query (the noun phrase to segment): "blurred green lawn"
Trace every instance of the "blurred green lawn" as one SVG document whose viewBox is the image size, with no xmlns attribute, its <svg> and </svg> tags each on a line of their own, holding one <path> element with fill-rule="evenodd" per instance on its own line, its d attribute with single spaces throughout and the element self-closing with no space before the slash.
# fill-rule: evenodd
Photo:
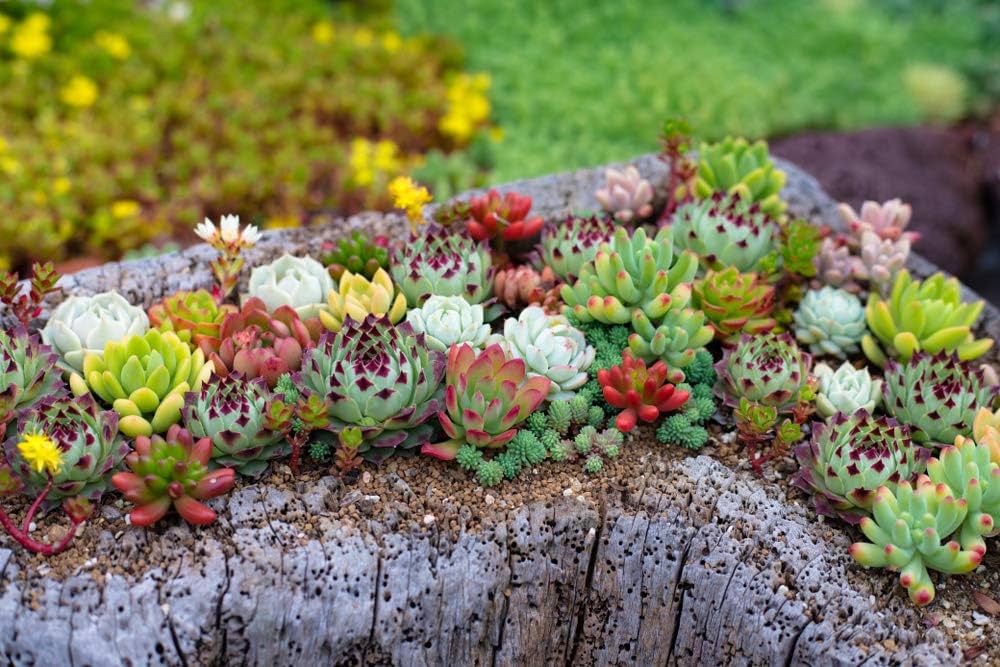
<svg viewBox="0 0 1000 667">
<path fill-rule="evenodd" d="M 753 137 L 778 135 L 806 128 L 854 128 L 877 125 L 918 123 L 933 116 L 935 104 L 967 109 L 977 100 L 972 83 L 956 89 L 947 75 L 967 72 L 997 56 L 984 50 L 982 29 L 975 2 L 920 0 L 742 0 L 607 0 L 395 0 L 396 18 L 404 34 L 426 31 L 454 36 L 466 49 L 468 69 L 492 74 L 494 114 L 506 137 L 497 147 L 496 182 L 615 160 L 656 149 L 656 134 L 666 116 L 685 116 L 703 139 L 734 133 Z M 946 65 L 943 85 L 917 71 L 904 83 L 909 65 Z"/>
</svg>

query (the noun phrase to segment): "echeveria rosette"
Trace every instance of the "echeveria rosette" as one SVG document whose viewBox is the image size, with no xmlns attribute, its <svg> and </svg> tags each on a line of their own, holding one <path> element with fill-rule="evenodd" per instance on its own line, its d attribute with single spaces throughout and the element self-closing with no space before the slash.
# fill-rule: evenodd
<svg viewBox="0 0 1000 667">
<path fill-rule="evenodd" d="M 564 285 L 561 292 L 565 305 L 564 314 L 571 314 L 582 323 L 596 321 L 606 324 L 624 324 L 632 321 L 634 309 L 639 309 L 652 321 L 660 320 L 678 301 L 682 307 L 690 301 L 691 282 L 697 270 L 697 257 L 688 252 L 676 253 L 668 229 L 661 229 L 655 238 L 648 238 L 644 229 L 640 227 L 632 235 L 625 228 L 618 228 L 610 242 L 602 244 L 593 261 L 582 266 L 578 280 L 571 286 Z"/>
<path fill-rule="evenodd" d="M 235 477 L 233 469 L 225 468 L 209 472 L 208 465 L 213 446 L 207 437 L 194 441 L 190 433 L 174 424 L 167 432 L 166 438 L 141 436 L 136 439 L 135 450 L 126 456 L 126 463 L 131 471 L 114 474 L 112 484 L 131 502 L 137 506 L 129 514 L 132 525 L 148 526 L 156 523 L 173 507 L 184 520 L 194 525 L 208 525 L 216 519 L 216 512 L 201 502 L 228 492 L 234 485 Z"/>
<path fill-rule="evenodd" d="M 660 360 L 648 368 L 644 361 L 633 356 L 628 349 L 623 354 L 621 363 L 606 369 L 599 369 L 597 378 L 605 400 L 613 407 L 621 410 L 615 421 L 616 428 L 622 432 L 631 431 L 640 419 L 645 422 L 653 422 L 663 414 L 677 409 L 686 403 L 690 396 L 690 392 L 679 389 L 668 381 L 668 367 Z"/>
<path fill-rule="evenodd" d="M 724 348 L 722 359 L 714 365 L 719 379 L 715 389 L 717 395 L 730 407 L 738 407 L 740 398 L 745 398 L 749 401 L 776 408 L 779 413 L 791 412 L 798 403 L 802 391 L 808 384 L 812 358 L 810 354 L 802 351 L 789 334 L 768 333 L 756 336 L 744 334 L 736 346 Z"/>
<path fill-rule="evenodd" d="M 613 221 L 605 217 L 598 216 L 584 217 L 572 216 L 558 223 L 551 223 L 543 227 L 539 246 L 540 264 L 551 269 L 563 282 L 572 282 L 577 279 L 583 266 L 594 259 L 601 245 L 610 241 L 617 228 Z"/>
<path fill-rule="evenodd" d="M 984 301 L 962 304 L 960 283 L 954 278 L 949 279 L 939 272 L 922 281 L 915 281 L 906 269 L 897 273 L 889 298 L 884 300 L 877 292 L 870 292 L 865 313 L 871 334 L 864 337 L 861 344 L 866 355 L 875 365 L 884 366 L 888 357 L 906 361 L 916 352 L 923 351 L 932 354 L 940 352 L 955 352 L 963 362 L 975 359 L 986 353 L 993 345 L 993 339 L 975 339 L 972 330 L 984 307 Z"/>
<path fill-rule="evenodd" d="M 185 393 L 199 390 L 202 384 L 212 373 L 213 365 L 200 349 L 193 351 L 174 333 L 152 329 L 145 334 L 107 343 L 103 357 L 93 354 L 86 355 L 82 374 L 72 373 L 69 383 L 74 394 L 79 397 L 92 393 L 121 416 L 119 427 L 122 433 L 130 437 L 166 432 L 169 426 L 179 421 Z"/>
<path fill-rule="evenodd" d="M 551 381 L 543 376 L 528 377 L 524 359 L 509 359 L 500 345 L 489 345 L 478 354 L 470 345 L 463 344 L 451 348 L 448 355 L 443 410 L 438 411 L 438 419 L 449 440 L 440 443 L 424 445 L 422 453 L 444 460 L 452 460 L 464 443 L 481 448 L 501 448 L 512 440 L 518 431 L 517 426 L 538 408 L 548 394 Z"/>
<path fill-rule="evenodd" d="M 77 397 L 64 397 L 45 400 L 19 414 L 17 425 L 4 444 L 7 461 L 28 492 L 36 496 L 44 489 L 49 479 L 29 466 L 16 446 L 24 433 L 44 433 L 58 445 L 63 463 L 58 473 L 53 476 L 53 487 L 47 499 L 48 508 L 55 507 L 61 500 L 81 496 L 96 502 L 107 489 L 110 475 L 131 448 L 119 433 L 119 415 L 113 411 L 101 409 L 90 394 Z"/>
<path fill-rule="evenodd" d="M 844 224 L 850 231 L 850 240 L 855 247 L 861 246 L 861 238 L 866 233 L 871 233 L 882 239 L 891 241 L 904 240 L 909 244 L 915 243 L 920 237 L 919 233 L 903 231 L 912 217 L 912 209 L 910 205 L 902 202 L 898 197 L 880 204 L 875 201 L 864 201 L 859 214 L 850 205 L 842 203 L 838 205 L 838 212 Z"/>
<path fill-rule="evenodd" d="M 793 483 L 812 496 L 816 513 L 838 518 L 855 525 L 870 512 L 878 488 L 885 485 L 893 489 L 899 482 L 912 480 L 915 475 L 924 471 L 929 451 L 913 444 L 908 428 L 889 418 L 872 416 L 864 409 L 850 415 L 838 413 L 826 423 L 814 423 L 811 440 L 793 449 L 801 467 Z"/>
<path fill-rule="evenodd" d="M 164 299 L 150 308 L 148 312 L 150 325 L 163 331 L 174 331 L 182 341 L 190 344 L 194 348 L 203 347 L 203 343 L 211 348 L 216 348 L 219 343 L 219 334 L 222 323 L 226 316 L 238 310 L 233 304 L 220 304 L 212 294 L 205 289 L 191 292 L 179 292 Z"/>
<path fill-rule="evenodd" d="M 731 266 L 742 272 L 763 271 L 769 259 L 777 258 L 779 225 L 755 203 L 750 202 L 739 195 L 728 195 L 717 193 L 706 199 L 692 201 L 680 206 L 672 217 L 668 228 L 677 250 L 690 250 L 698 256 L 704 270 L 721 270 Z"/>
<path fill-rule="evenodd" d="M 912 485 L 901 481 L 894 490 L 883 486 L 878 489 L 872 507 L 872 517 L 864 517 L 860 522 L 860 529 L 871 542 L 858 542 L 851 545 L 849 554 L 863 567 L 882 567 L 899 572 L 899 582 L 908 592 L 910 599 L 918 605 L 927 605 L 934 599 L 935 590 L 927 568 L 949 574 L 960 574 L 972 571 L 981 563 L 982 555 L 977 551 L 963 550 L 957 541 L 946 541 L 961 525 L 967 516 L 968 504 L 965 499 L 956 499 L 954 492 L 945 484 L 936 484 L 923 474 Z"/>
<path fill-rule="evenodd" d="M 856 369 L 846 360 L 836 370 L 822 363 L 816 365 L 813 372 L 818 381 L 816 400 L 816 410 L 823 418 L 828 418 L 839 412 L 851 415 L 860 409 L 872 414 L 882 401 L 883 380 L 872 378 L 867 368 Z"/>
<path fill-rule="evenodd" d="M 783 214 L 788 205 L 779 197 L 786 180 L 786 173 L 776 168 L 769 154 L 767 143 L 762 140 L 751 143 L 742 138 L 727 137 L 723 141 L 713 144 L 702 144 L 699 149 L 697 170 L 692 194 L 703 200 L 719 193 L 739 194 L 748 200 L 757 203 L 762 210 L 775 217 Z"/>
<path fill-rule="evenodd" d="M 777 323 L 771 315 L 775 299 L 774 287 L 764 282 L 757 273 L 741 273 L 734 267 L 728 267 L 720 271 L 709 271 L 703 279 L 696 280 L 693 285 L 693 307 L 702 311 L 719 341 L 734 343 L 742 333 L 753 334 L 765 333 L 773 329 Z"/>
<path fill-rule="evenodd" d="M 233 370 L 250 379 L 261 377 L 273 389 L 279 378 L 286 373 L 297 371 L 301 366 L 303 352 L 314 346 L 322 328 L 319 318 L 303 321 L 291 306 L 280 306 L 271 313 L 263 301 L 255 297 L 245 302 L 240 310 L 227 316 L 220 330 L 218 346 L 214 348 L 207 339 L 202 341 L 202 350 L 213 364 L 216 375 L 224 376 Z"/>
<path fill-rule="evenodd" d="M 959 541 L 963 549 L 986 555 L 986 544 L 983 538 L 996 535 L 1000 526 L 1000 465 L 992 461 L 989 445 L 958 436 L 953 444 L 938 451 L 936 456 L 927 462 L 927 473 L 933 483 L 948 485 L 957 498 L 965 499 L 968 512 L 959 532 Z"/>
<path fill-rule="evenodd" d="M 485 321 L 485 312 L 482 304 L 471 304 L 460 296 L 430 296 L 422 306 L 408 311 L 405 322 L 415 334 L 423 334 L 425 343 L 430 349 L 445 352 L 454 345 L 466 343 L 478 349 L 484 347 L 490 334 L 490 326 Z"/>
<path fill-rule="evenodd" d="M 55 309 L 41 333 L 42 340 L 58 354 L 67 370 L 81 372 L 86 354 L 102 355 L 106 344 L 130 336 L 145 334 L 151 326 L 147 315 L 142 309 L 132 305 L 121 295 L 113 291 L 90 296 L 72 296 L 65 300 Z"/>
<path fill-rule="evenodd" d="M 211 460 L 216 466 L 232 467 L 243 476 L 256 477 L 264 472 L 269 461 L 290 454 L 290 447 L 281 432 L 269 430 L 266 419 L 271 398 L 267 385 L 262 378 L 248 379 L 236 372 L 223 377 L 217 377 L 204 384 L 199 391 L 187 393 L 182 413 L 182 424 L 197 438 L 208 437 L 212 444 Z"/>
<path fill-rule="evenodd" d="M 915 441 L 941 446 L 953 442 L 956 436 L 970 436 L 976 415 L 980 408 L 992 408 L 1000 388 L 985 383 L 983 369 L 962 361 L 954 354 L 939 353 L 935 355 L 917 352 L 905 364 L 890 360 L 885 367 L 884 402 L 885 410 L 901 422 L 911 426 Z"/>
<path fill-rule="evenodd" d="M 524 309 L 517 318 L 509 318 L 504 322 L 503 333 L 492 336 L 486 344 L 499 343 L 510 359 L 523 359 L 526 363 L 528 376 L 542 375 L 551 381 L 547 399 L 551 401 L 568 401 L 588 380 L 587 372 L 594 360 L 595 350 L 588 344 L 582 331 L 570 325 L 564 317 L 548 315 L 541 307 L 533 306 Z"/>
<path fill-rule="evenodd" d="M 858 351 L 858 345 L 867 331 L 864 308 L 858 296 L 844 290 L 827 286 L 820 289 L 807 291 L 797 310 L 793 313 L 794 331 L 799 342 L 807 346 L 814 355 L 829 355 L 844 359 L 847 355 Z"/>
<path fill-rule="evenodd" d="M 461 296 L 471 303 L 484 303 L 492 294 L 494 270 L 489 244 L 477 242 L 465 234 L 453 232 L 437 226 L 429 226 L 419 235 L 413 235 L 406 244 L 397 249 L 390 264 L 393 279 L 405 296 L 410 308 L 420 307 L 431 295 L 446 296 Z"/>
<path fill-rule="evenodd" d="M 629 165 L 622 171 L 610 168 L 605 171 L 605 185 L 593 194 L 604 210 L 612 214 L 615 220 L 622 223 L 648 218 L 652 213 L 653 189 L 649 181 L 642 178 L 637 168 L 633 165 Z"/>
<path fill-rule="evenodd" d="M 248 292 L 250 297 L 255 297 L 261 300 L 270 312 L 275 312 L 280 306 L 291 306 L 302 320 L 317 318 L 321 309 L 326 302 L 328 293 L 335 286 L 331 277 L 322 264 L 309 257 L 297 257 L 286 254 L 269 264 L 254 268 L 249 279 Z"/>
<path fill-rule="evenodd" d="M 336 432 L 351 426 L 359 426 L 365 439 L 359 450 L 367 459 L 379 460 L 392 454 L 398 449 L 408 449 L 428 443 L 431 429 L 424 423 L 441 408 L 440 387 L 445 368 L 446 354 L 427 348 L 423 334 L 413 334 L 407 326 L 394 327 L 387 318 L 370 315 L 360 322 L 349 319 L 339 333 L 325 333 L 317 346 L 306 353 L 296 383 L 305 390 L 329 400 L 330 429 Z"/>
<path fill-rule="evenodd" d="M 23 328 L 10 332 L 0 330 L 0 436 L 3 436 L 3 427 L 17 410 L 27 408 L 46 398 L 59 396 L 65 393 L 65 387 L 56 368 L 58 356 L 49 346 L 40 343 L 37 335 L 29 335 Z"/>
<path fill-rule="evenodd" d="M 370 314 L 379 316 L 386 315 L 394 325 L 406 314 L 407 304 L 405 296 L 396 290 L 388 273 L 379 267 L 369 281 L 364 275 L 343 271 L 337 287 L 329 292 L 326 306 L 319 313 L 320 320 L 325 328 L 334 332 L 339 331 L 347 317 L 360 321 Z"/>
</svg>

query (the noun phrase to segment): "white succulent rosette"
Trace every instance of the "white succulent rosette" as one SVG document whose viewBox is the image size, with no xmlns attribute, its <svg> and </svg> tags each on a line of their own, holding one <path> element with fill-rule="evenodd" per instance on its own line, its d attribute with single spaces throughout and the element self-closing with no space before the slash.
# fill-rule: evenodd
<svg viewBox="0 0 1000 667">
<path fill-rule="evenodd" d="M 569 324 L 563 316 L 546 314 L 542 307 L 530 306 L 522 311 L 518 318 L 509 318 L 505 321 L 503 334 L 495 334 L 488 339 L 487 344 L 500 343 L 509 357 L 524 359 L 529 376 L 537 375 L 549 378 L 551 383 L 547 400 L 569 400 L 588 380 L 587 370 L 594 361 L 595 349 L 587 344 L 583 332 Z"/>
<path fill-rule="evenodd" d="M 816 355 L 825 354 L 843 358 L 859 349 L 859 343 L 867 331 L 864 307 L 858 297 L 845 290 L 826 286 L 819 290 L 810 290 L 804 297 L 799 307 L 793 314 L 795 336 L 799 342 L 808 345 L 811 352 Z"/>
<path fill-rule="evenodd" d="M 260 298 L 271 313 L 284 304 L 292 307 L 302 319 L 316 318 L 326 303 L 329 291 L 335 288 L 334 282 L 322 264 L 309 257 L 297 257 L 286 254 L 269 264 L 257 267 L 252 271 L 248 287 L 249 296 Z"/>
<path fill-rule="evenodd" d="M 408 311 L 406 321 L 414 333 L 424 333 L 426 346 L 433 350 L 446 352 L 454 345 L 466 343 L 477 349 L 483 348 L 490 333 L 490 326 L 485 321 L 485 312 L 482 304 L 470 304 L 463 296 L 441 296 L 435 295 L 428 298 L 421 307 Z"/>
<path fill-rule="evenodd" d="M 839 412 L 850 416 L 862 408 L 872 415 L 881 402 L 882 396 L 882 380 L 873 380 L 867 368 L 855 369 L 850 363 L 845 361 L 835 370 L 826 364 L 820 363 L 816 365 L 813 371 L 819 382 L 817 392 L 816 405 L 818 413 L 826 419 Z"/>
<path fill-rule="evenodd" d="M 82 373 L 84 358 L 89 352 L 102 357 L 106 343 L 135 335 L 144 335 L 150 327 L 146 312 L 141 308 L 132 305 L 122 296 L 113 290 L 91 296 L 71 296 L 60 304 L 52 314 L 41 334 L 42 340 L 60 355 L 64 369 Z"/>
</svg>

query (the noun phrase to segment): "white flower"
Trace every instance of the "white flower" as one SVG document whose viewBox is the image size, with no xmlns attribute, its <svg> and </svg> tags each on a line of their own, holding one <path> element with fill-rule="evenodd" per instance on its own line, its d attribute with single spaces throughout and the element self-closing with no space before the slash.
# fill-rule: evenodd
<svg viewBox="0 0 1000 667">
<path fill-rule="evenodd" d="M 253 246 L 261 239 L 261 235 L 256 226 L 248 224 L 242 233 L 243 246 L 248 248 Z"/>
<path fill-rule="evenodd" d="M 217 231 L 215 225 L 206 217 L 204 221 L 195 227 L 195 233 L 206 242 L 211 243 L 217 238 Z"/>
<path fill-rule="evenodd" d="M 816 403 L 818 413 L 826 419 L 839 411 L 850 415 L 862 408 L 872 414 L 881 401 L 882 393 L 882 380 L 872 380 L 867 368 L 857 370 L 845 360 L 836 371 L 822 363 L 816 365 L 813 372 L 819 381 Z"/>
<path fill-rule="evenodd" d="M 316 318 L 326 302 L 329 291 L 334 289 L 334 283 L 326 269 L 317 261 L 308 257 L 296 257 L 286 254 L 268 265 L 257 267 L 252 271 L 249 282 L 249 296 L 261 298 L 271 313 L 282 305 L 290 305 L 302 319 Z"/>
<path fill-rule="evenodd" d="M 433 295 L 419 308 L 408 311 L 406 321 L 415 333 L 424 333 L 426 345 L 431 349 L 446 352 L 454 345 L 466 343 L 477 349 L 482 348 L 490 333 L 490 326 L 485 323 L 484 307 L 480 304 L 470 304 L 461 296 L 445 296 Z"/>
<path fill-rule="evenodd" d="M 149 329 L 149 320 L 144 310 L 128 303 L 126 299 L 116 292 L 108 292 L 90 296 L 74 296 L 65 300 L 56 308 L 41 334 L 43 341 L 54 349 L 60 356 L 65 366 L 82 373 L 84 359 L 88 352 L 103 356 L 105 344 L 110 341 L 117 341 L 128 336 L 145 334 Z"/>
<path fill-rule="evenodd" d="M 222 215 L 220 226 L 221 230 L 221 238 L 225 243 L 230 244 L 238 241 L 240 237 L 239 228 L 239 215 Z"/>
</svg>

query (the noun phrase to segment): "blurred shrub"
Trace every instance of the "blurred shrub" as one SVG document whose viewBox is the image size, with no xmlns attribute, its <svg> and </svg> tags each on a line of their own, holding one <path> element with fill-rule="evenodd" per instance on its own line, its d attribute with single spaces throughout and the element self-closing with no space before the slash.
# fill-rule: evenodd
<svg viewBox="0 0 1000 667">
<path fill-rule="evenodd" d="M 427 150 L 451 152 L 468 144 L 488 123 L 490 108 L 481 79 L 459 72 L 463 57 L 453 42 L 427 37 L 400 37 L 379 13 L 364 24 L 331 19 L 331 4 L 320 0 L 213 0 L 209 2 L 110 0 L 61 0 L 46 8 L 31 2 L 0 2 L 0 210 L 0 267 L 24 265 L 29 259 L 59 259 L 78 252 L 113 257 L 210 216 L 234 212 L 275 227 L 296 224 L 318 209 L 346 213 L 370 207 L 389 207 L 383 193 L 386 181 L 421 164 Z"/>
</svg>

